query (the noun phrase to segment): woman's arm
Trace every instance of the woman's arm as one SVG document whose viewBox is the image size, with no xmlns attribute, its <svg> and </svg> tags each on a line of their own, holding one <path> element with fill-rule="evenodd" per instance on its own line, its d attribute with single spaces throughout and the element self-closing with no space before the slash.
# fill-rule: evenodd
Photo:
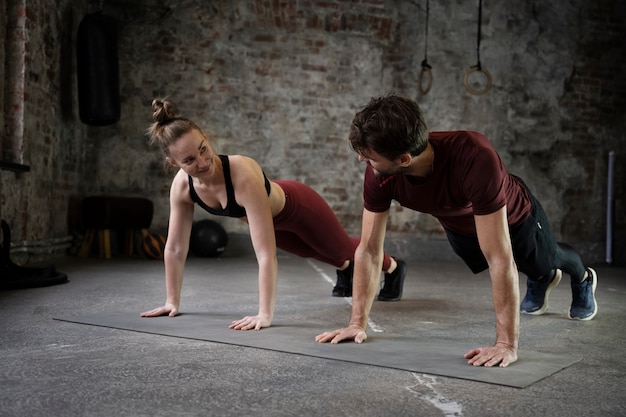
<svg viewBox="0 0 626 417">
<path fill-rule="evenodd" d="M 181 170 L 174 179 L 170 190 L 170 210 L 168 234 L 164 254 L 166 289 L 166 300 L 165 305 L 142 313 L 141 317 L 153 317 L 167 315 L 174 318 L 178 313 L 183 277 L 184 268 L 189 246 L 189 241 L 193 219 L 194 206 L 189 197 L 189 189 L 186 174 Z"/>
<path fill-rule="evenodd" d="M 269 327 L 273 319 L 276 297 L 278 265 L 274 226 L 270 203 L 265 186 L 264 176 L 260 167 L 253 159 L 241 156 L 230 156 L 231 173 L 237 203 L 245 208 L 253 246 L 259 267 L 258 279 L 259 283 L 259 309 L 256 316 L 248 316 L 233 322 L 229 327 L 238 330 L 259 330 L 264 327 Z"/>
</svg>

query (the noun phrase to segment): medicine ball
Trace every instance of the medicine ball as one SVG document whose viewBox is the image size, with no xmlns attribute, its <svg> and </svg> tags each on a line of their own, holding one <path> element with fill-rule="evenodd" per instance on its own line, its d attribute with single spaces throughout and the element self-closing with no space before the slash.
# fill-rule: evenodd
<svg viewBox="0 0 626 417">
<path fill-rule="evenodd" d="M 142 249 L 145 256 L 151 259 L 159 260 L 163 259 L 164 255 L 164 250 L 166 242 L 166 238 L 162 234 L 149 232 L 145 235 L 142 241 Z"/>
<path fill-rule="evenodd" d="M 219 257 L 226 249 L 228 241 L 228 235 L 223 227 L 217 222 L 209 220 L 196 221 L 192 226 L 190 241 L 190 250 L 195 256 L 204 257 Z"/>
</svg>

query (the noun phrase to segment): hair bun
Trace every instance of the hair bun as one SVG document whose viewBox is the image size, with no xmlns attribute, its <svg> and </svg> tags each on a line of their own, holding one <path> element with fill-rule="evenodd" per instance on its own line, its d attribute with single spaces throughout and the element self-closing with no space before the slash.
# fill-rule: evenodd
<svg viewBox="0 0 626 417">
<path fill-rule="evenodd" d="M 178 117 L 174 110 L 172 103 L 167 100 L 158 98 L 153 100 L 152 104 L 153 112 L 153 120 L 157 123 L 161 124 L 166 122 L 171 119 Z"/>
</svg>

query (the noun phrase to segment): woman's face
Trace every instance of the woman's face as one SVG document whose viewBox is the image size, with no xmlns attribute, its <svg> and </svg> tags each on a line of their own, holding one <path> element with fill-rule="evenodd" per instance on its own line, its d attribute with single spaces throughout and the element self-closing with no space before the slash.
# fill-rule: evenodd
<svg viewBox="0 0 626 417">
<path fill-rule="evenodd" d="M 169 155 L 166 159 L 171 165 L 182 169 L 189 175 L 196 177 L 202 177 L 211 176 L 214 171 L 214 157 L 215 155 L 206 138 L 200 131 L 195 129 L 183 135 L 174 143 L 169 148 Z"/>
</svg>

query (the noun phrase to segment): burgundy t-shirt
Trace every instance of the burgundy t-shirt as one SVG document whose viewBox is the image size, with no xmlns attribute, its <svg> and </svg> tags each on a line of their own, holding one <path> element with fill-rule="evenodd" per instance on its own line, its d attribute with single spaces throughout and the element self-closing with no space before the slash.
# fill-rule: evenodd
<svg viewBox="0 0 626 417">
<path fill-rule="evenodd" d="M 484 215 L 493 213 L 507 205 L 509 227 L 517 226 L 528 218 L 531 208 L 530 198 L 527 190 L 520 180 L 507 171 L 499 156 L 487 138 L 480 133 L 467 131 L 456 131 L 452 132 L 431 132 L 428 139 L 434 150 L 433 172 L 426 179 L 398 174 L 388 177 L 377 178 L 369 165 L 366 170 L 364 184 L 364 207 L 371 212 L 383 212 L 389 210 L 392 199 L 398 201 L 402 206 L 435 216 L 445 228 L 466 236 L 476 236 L 474 215 Z"/>
</svg>

